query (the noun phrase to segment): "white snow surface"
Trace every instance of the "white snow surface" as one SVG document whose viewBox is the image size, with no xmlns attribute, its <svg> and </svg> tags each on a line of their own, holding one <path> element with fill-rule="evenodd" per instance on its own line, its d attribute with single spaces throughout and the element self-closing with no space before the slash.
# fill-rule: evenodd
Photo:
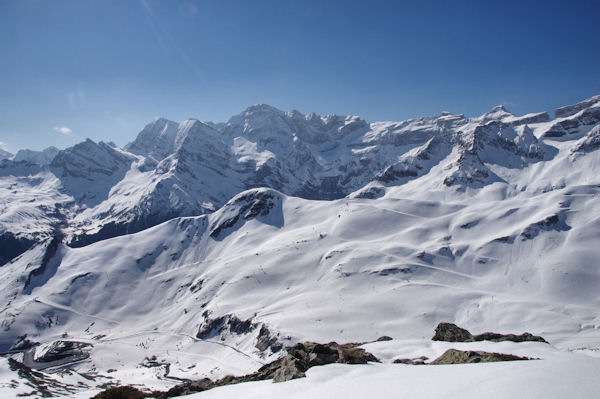
<svg viewBox="0 0 600 399">
<path fill-rule="evenodd" d="M 80 389 L 65 396 L 88 397 L 108 382 L 165 390 L 179 382 L 176 378 L 198 379 L 247 374 L 281 355 L 274 347 L 258 349 L 263 328 L 283 346 L 306 340 L 321 342 L 371 341 L 385 334 L 396 339 L 365 346 L 384 362 L 360 366 L 331 365 L 309 369 L 307 378 L 275 385 L 268 381 L 220 388 L 192 397 L 360 397 L 438 397 L 445 395 L 508 397 L 593 397 L 598 388 L 600 337 L 600 268 L 600 200 L 598 121 L 590 123 L 589 106 L 567 117 L 579 122 L 577 131 L 558 137 L 546 134 L 557 121 L 521 124 L 504 122 L 506 110 L 494 108 L 486 120 L 446 114 L 406 121 L 367 123 L 356 117 L 302 115 L 259 104 L 219 126 L 190 120 L 177 125 L 158 119 L 139 136 L 163 141 L 157 147 L 143 140 L 125 151 L 108 144 L 88 141 L 56 155 L 49 168 L 4 161 L 0 181 L 3 231 L 34 238 L 55 236 L 58 222 L 68 238 L 80 230 L 97 231 L 108 221 L 131 220 L 132 216 L 188 210 L 196 216 L 176 217 L 133 234 L 123 234 L 78 247 L 41 241 L 0 268 L 1 324 L 0 344 L 6 352 L 25 335 L 42 350 L 57 339 L 91 343 L 90 358 L 44 370 L 48 376 Z M 432 359 L 450 347 L 492 351 L 540 358 L 544 360 L 449 366 L 409 366 L 390 363 L 395 358 L 426 355 Z M 436 343 L 429 340 L 437 323 L 451 321 L 473 332 L 530 333 L 543 336 L 551 343 Z M 340 169 L 357 171 L 346 174 L 348 195 L 336 199 L 300 197 L 303 179 L 332 176 Z M 3 360 L 0 364 L 0 393 L 32 391 Z M 260 182 L 266 183 L 283 182 L 279 187 L 246 188 Z M 239 331 L 229 323 L 234 317 L 249 324 Z M 276 174 L 254 174 L 268 167 Z M 206 327 L 221 317 L 211 332 Z"/>
<path fill-rule="evenodd" d="M 578 354 L 560 352 L 543 344 L 472 343 L 468 344 L 442 343 L 420 340 L 398 340 L 389 342 L 366 345 L 367 349 L 383 360 L 383 364 L 371 363 L 367 365 L 330 365 L 314 367 L 308 370 L 307 378 L 276 384 L 266 381 L 246 383 L 218 388 L 206 392 L 180 397 L 189 399 L 264 398 L 361 398 L 369 397 L 380 398 L 413 398 L 436 399 L 447 397 L 475 398 L 540 398 L 559 399 L 573 397 L 594 399 L 600 390 L 600 380 L 596 377 L 600 371 L 600 359 Z M 391 364 L 391 358 L 427 356 L 434 358 L 450 347 L 465 350 L 499 351 L 536 357 L 541 360 L 459 365 L 419 366 Z"/>
</svg>

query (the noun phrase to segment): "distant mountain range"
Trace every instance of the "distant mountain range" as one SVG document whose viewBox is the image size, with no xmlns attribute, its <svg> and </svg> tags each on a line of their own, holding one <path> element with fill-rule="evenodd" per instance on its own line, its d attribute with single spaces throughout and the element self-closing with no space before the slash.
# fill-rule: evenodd
<svg viewBox="0 0 600 399">
<path fill-rule="evenodd" d="M 237 193 L 254 187 L 269 187 L 288 195 L 308 199 L 329 200 L 342 198 L 362 189 L 357 195 L 376 196 L 385 193 L 384 187 L 401 186 L 412 180 L 426 180 L 431 190 L 443 186 L 450 191 L 476 189 L 498 182 L 510 183 L 510 178 L 499 176 L 493 169 L 502 168 L 517 170 L 536 164 L 551 165 L 557 150 L 542 143 L 544 138 L 573 141 L 575 147 L 581 144 L 576 139 L 600 122 L 600 97 L 596 96 L 577 104 L 557 109 L 553 121 L 546 112 L 516 117 L 500 105 L 476 119 L 447 113 L 399 122 L 380 122 L 368 123 L 356 116 L 301 114 L 296 111 L 284 112 L 267 105 L 254 105 L 222 124 L 206 123 L 192 119 L 179 123 L 159 118 L 148 124 L 133 141 L 122 149 L 110 143 L 86 141 L 61 151 L 53 147 L 40 152 L 23 150 L 0 165 L 4 198 L 0 220 L 2 263 L 7 261 L 35 243 L 49 239 L 59 231 L 70 245 L 79 246 L 116 236 L 139 231 L 175 217 L 208 214 L 221 207 Z M 426 178 L 434 167 L 446 168 L 434 178 Z"/>
</svg>

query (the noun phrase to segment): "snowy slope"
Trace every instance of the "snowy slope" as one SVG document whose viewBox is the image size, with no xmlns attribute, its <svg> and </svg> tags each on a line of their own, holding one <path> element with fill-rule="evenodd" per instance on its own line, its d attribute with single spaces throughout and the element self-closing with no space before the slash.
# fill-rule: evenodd
<svg viewBox="0 0 600 399">
<path fill-rule="evenodd" d="M 250 372 L 279 355 L 282 346 L 302 340 L 347 342 L 372 340 L 385 334 L 400 340 L 388 351 L 405 352 L 409 341 L 430 338 L 437 323 L 450 320 L 472 331 L 531 332 L 545 336 L 551 348 L 526 347 L 523 354 L 556 359 L 542 367 L 555 374 L 562 355 L 576 367 L 596 370 L 599 364 L 565 352 L 597 353 L 600 346 L 598 243 L 600 238 L 599 123 L 589 116 L 599 102 L 592 102 L 564 117 L 579 122 L 577 130 L 559 137 L 546 134 L 558 123 L 539 116 L 525 124 L 499 107 L 479 119 L 447 114 L 398 122 L 366 123 L 355 117 L 303 115 L 255 105 L 220 127 L 192 120 L 177 124 L 155 120 L 126 151 L 104 143 L 85 142 L 59 153 L 48 167 L 5 161 L 2 165 L 2 224 L 5 234 L 20 231 L 32 247 L 0 268 L 1 324 L 0 346 L 4 352 L 29 340 L 42 344 L 37 350 L 14 356 L 42 358 L 44 346 L 61 339 L 91 344 L 70 368 L 81 374 L 96 376 L 99 385 L 110 380 L 164 390 L 182 378 L 219 377 Z M 336 366 L 308 373 L 321 385 L 334 378 L 388 379 L 391 364 L 346 375 Z M 76 237 L 99 233 L 102 240 L 90 244 Z M 209 395 L 235 394 L 237 387 L 216 390 Z M 0 375 L 10 380 L 12 371 L 3 364 Z M 428 378 L 430 371 L 415 371 L 417 380 Z M 152 147 L 151 139 L 173 144 Z M 249 188 L 261 183 L 278 188 Z M 26 220 L 37 221 L 22 232 Z M 291 385 L 311 389 L 301 381 Z M 418 350 L 428 350 L 422 341 Z"/>
</svg>

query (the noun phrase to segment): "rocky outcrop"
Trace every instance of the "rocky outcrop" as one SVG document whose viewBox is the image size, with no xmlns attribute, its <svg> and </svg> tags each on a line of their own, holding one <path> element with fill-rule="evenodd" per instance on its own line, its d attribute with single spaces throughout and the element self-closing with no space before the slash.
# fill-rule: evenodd
<svg viewBox="0 0 600 399">
<path fill-rule="evenodd" d="M 391 363 L 398 364 L 419 365 L 424 365 L 428 363 L 424 363 L 428 360 L 428 357 L 424 356 L 419 356 L 421 357 L 413 358 L 402 358 L 396 359 Z"/>
<path fill-rule="evenodd" d="M 213 381 L 207 378 L 201 380 L 188 382 L 175 386 L 159 397 L 163 399 L 205 391 L 216 387 L 252 381 L 273 380 L 273 382 L 282 382 L 304 377 L 310 367 L 334 363 L 353 364 L 364 364 L 368 362 L 380 362 L 375 356 L 363 349 L 358 347 L 362 343 L 354 343 L 340 344 L 333 342 L 326 344 L 322 344 L 311 342 L 304 342 L 290 347 L 286 347 L 287 355 L 263 366 L 257 372 L 242 376 L 227 376 L 219 380 Z"/>
<path fill-rule="evenodd" d="M 233 228 L 240 222 L 246 221 L 253 218 L 264 218 L 270 214 L 274 208 L 278 208 L 282 200 L 280 194 L 273 190 L 263 189 L 253 189 L 240 194 L 232 199 L 222 208 L 212 224 L 210 228 L 210 236 L 214 239 L 223 239 L 225 231 Z"/>
<path fill-rule="evenodd" d="M 443 322 L 439 323 L 435 330 L 435 334 L 431 339 L 435 341 L 458 342 L 471 342 L 474 340 L 472 334 L 467 330 L 459 327 L 452 323 L 447 323 Z"/>
<path fill-rule="evenodd" d="M 460 364 L 507 361 L 522 360 L 533 360 L 532 358 L 515 356 L 516 355 L 481 351 L 463 351 L 455 349 L 449 349 L 429 364 L 434 365 Z"/>
<path fill-rule="evenodd" d="M 91 399 L 143 399 L 149 396 L 148 395 L 134 387 L 130 386 L 122 386 L 118 387 L 113 387 L 105 390 L 92 397 Z"/>
<path fill-rule="evenodd" d="M 536 336 L 530 333 L 526 332 L 519 335 L 511 334 L 502 334 L 490 332 L 486 332 L 473 337 L 475 341 L 487 341 L 500 342 L 504 341 L 521 342 L 525 342 L 530 341 L 548 343 L 545 339 L 540 336 Z"/>
<path fill-rule="evenodd" d="M 600 122 L 600 106 L 594 106 L 583 111 L 575 116 L 571 116 L 565 119 L 560 119 L 549 128 L 542 136 L 550 138 L 555 137 L 563 137 L 563 136 L 575 133 L 579 133 L 584 127 L 596 125 Z"/>
<path fill-rule="evenodd" d="M 503 334 L 488 332 L 476 335 L 472 335 L 468 330 L 461 328 L 452 323 L 443 322 L 438 324 L 435 330 L 435 334 L 431 339 L 436 341 L 457 342 L 465 342 L 484 341 L 484 340 L 496 342 L 506 341 L 519 342 L 531 341 L 548 343 L 543 337 L 534 335 L 530 333 L 526 332 L 519 335 L 511 334 Z"/>
<path fill-rule="evenodd" d="M 600 123 L 593 128 L 583 137 L 579 140 L 571 151 L 573 153 L 587 153 L 596 150 L 600 148 Z"/>
<path fill-rule="evenodd" d="M 33 361 L 40 363 L 48 363 L 70 358 L 87 358 L 88 356 L 84 349 L 92 346 L 91 344 L 83 342 L 57 340 L 41 350 L 36 350 Z"/>
<path fill-rule="evenodd" d="M 216 318 L 211 318 L 209 310 L 203 313 L 204 321 L 200 326 L 195 338 L 203 340 L 218 338 L 223 339 L 227 334 L 242 335 L 250 334 L 259 329 L 258 334 L 256 337 L 255 346 L 259 351 L 264 353 L 269 350 L 273 353 L 279 352 L 284 347 L 279 340 L 279 334 L 270 330 L 265 324 L 256 323 L 253 319 L 242 320 L 236 316 L 231 314 L 227 314 Z"/>
<path fill-rule="evenodd" d="M 542 220 L 536 222 L 529 225 L 522 231 L 520 235 L 521 241 L 529 240 L 534 238 L 538 235 L 543 231 L 549 231 L 553 230 L 560 231 L 567 231 L 572 228 L 564 221 L 565 217 L 563 212 L 560 213 L 548 216 Z"/>
</svg>

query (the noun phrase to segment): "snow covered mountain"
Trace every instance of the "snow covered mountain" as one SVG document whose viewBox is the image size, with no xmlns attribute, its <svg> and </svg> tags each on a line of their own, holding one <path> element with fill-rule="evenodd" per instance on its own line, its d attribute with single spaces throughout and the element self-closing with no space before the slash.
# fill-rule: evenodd
<svg viewBox="0 0 600 399">
<path fill-rule="evenodd" d="M 0 148 L 0 160 L 7 159 L 9 159 L 13 157 L 13 154 Z"/>
<path fill-rule="evenodd" d="M 554 120 L 545 112 L 516 117 L 500 106 L 475 119 L 447 113 L 399 122 L 367 122 L 355 116 L 303 114 L 262 105 L 253 106 L 221 125 L 191 119 L 178 123 L 162 119 L 152 120 L 126 148 L 89 140 L 59 152 L 50 160 L 37 154 L 0 163 L 0 262 L 2 351 L 19 351 L 20 361 L 39 368 L 56 365 L 45 353 L 70 341 L 84 349 L 69 348 L 76 372 L 96 377 L 97 385 L 72 375 L 70 383 L 92 388 L 112 380 L 127 383 L 137 381 L 149 388 L 164 389 L 180 378 L 195 379 L 245 373 L 278 356 L 283 346 L 303 340 L 344 342 L 373 340 L 384 334 L 406 339 L 423 339 L 439 321 L 451 321 L 477 331 L 535 332 L 544 336 L 555 348 L 597 352 L 600 347 L 598 243 L 600 236 L 600 96 L 556 110 Z"/>
<path fill-rule="evenodd" d="M 18 162 L 23 162 L 36 164 L 43 165 L 49 165 L 59 151 L 56 147 L 51 146 L 47 148 L 42 151 L 22 150 L 18 151 L 16 155 L 12 159 L 13 161 Z"/>
</svg>

